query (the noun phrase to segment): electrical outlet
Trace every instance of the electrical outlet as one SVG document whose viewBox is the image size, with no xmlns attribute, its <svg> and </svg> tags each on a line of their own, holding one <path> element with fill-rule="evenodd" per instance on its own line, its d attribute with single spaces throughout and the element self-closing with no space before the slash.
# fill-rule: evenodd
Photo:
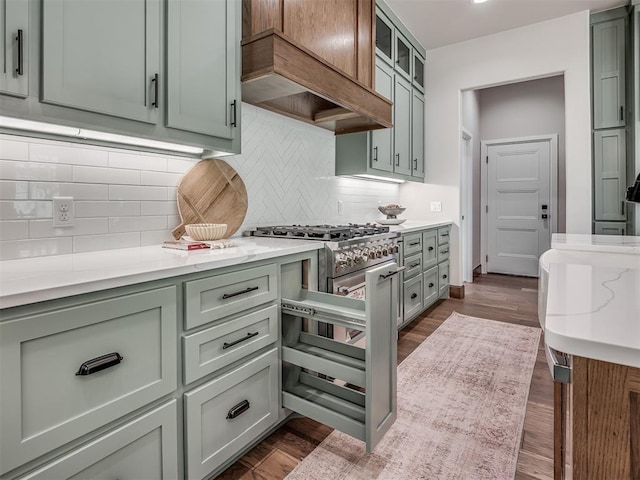
<svg viewBox="0 0 640 480">
<path fill-rule="evenodd" d="M 74 225 L 75 215 L 74 201 L 73 197 L 53 197 L 53 227 L 70 227 Z"/>
<path fill-rule="evenodd" d="M 442 211 L 442 203 L 439 201 L 432 201 L 431 204 L 431 212 L 438 212 Z"/>
</svg>

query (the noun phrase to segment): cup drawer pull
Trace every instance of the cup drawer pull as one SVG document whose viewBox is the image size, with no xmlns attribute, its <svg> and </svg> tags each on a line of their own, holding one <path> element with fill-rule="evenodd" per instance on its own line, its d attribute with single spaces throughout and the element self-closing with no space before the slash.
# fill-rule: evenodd
<svg viewBox="0 0 640 480">
<path fill-rule="evenodd" d="M 418 242 L 409 243 L 409 246 L 416 246 L 420 244 L 419 240 Z"/>
<path fill-rule="evenodd" d="M 253 333 L 249 333 L 244 337 L 240 339 L 234 341 L 230 343 L 223 343 L 222 350 L 229 348 L 256 336 L 260 333 L 259 332 L 255 332 Z"/>
<path fill-rule="evenodd" d="M 442 255 L 443 254 L 445 254 L 449 253 L 449 249 L 445 249 L 447 250 L 441 250 Z"/>
<path fill-rule="evenodd" d="M 410 268 L 414 268 L 420 265 L 420 262 L 415 262 L 411 264 L 410 267 Z"/>
<path fill-rule="evenodd" d="M 228 412 L 226 419 L 233 419 L 239 416 L 250 408 L 250 402 L 246 399 L 231 408 Z"/>
<path fill-rule="evenodd" d="M 118 364 L 124 359 L 118 352 L 115 352 L 100 356 L 82 363 L 76 375 L 83 376 L 90 375 L 99 371 L 109 368 Z"/>
<path fill-rule="evenodd" d="M 221 299 L 226 299 L 241 295 L 255 291 L 259 289 L 258 285 L 253 287 L 247 287 L 246 289 L 236 292 L 229 294 L 224 294 Z"/>
</svg>

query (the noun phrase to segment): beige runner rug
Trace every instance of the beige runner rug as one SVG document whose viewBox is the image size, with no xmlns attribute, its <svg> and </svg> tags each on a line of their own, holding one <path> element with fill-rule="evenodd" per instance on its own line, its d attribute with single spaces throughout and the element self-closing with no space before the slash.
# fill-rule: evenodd
<svg viewBox="0 0 640 480">
<path fill-rule="evenodd" d="M 333 432 L 287 476 L 286 480 L 457 479 L 514 479 L 530 383 L 537 352 L 540 333 L 538 329 L 467 316 L 454 312 L 442 325 L 398 366 L 398 419 L 371 454 L 366 454 L 364 443 L 337 431 Z"/>
</svg>

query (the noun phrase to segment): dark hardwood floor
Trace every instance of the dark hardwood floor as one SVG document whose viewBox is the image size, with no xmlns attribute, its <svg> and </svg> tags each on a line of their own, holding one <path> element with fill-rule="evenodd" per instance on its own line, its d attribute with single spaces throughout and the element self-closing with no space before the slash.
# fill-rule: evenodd
<svg viewBox="0 0 640 480">
<path fill-rule="evenodd" d="M 490 274 L 477 277 L 472 284 L 465 284 L 465 299 L 445 299 L 438 302 L 400 332 L 398 346 L 398 364 L 402 361 L 430 335 L 454 311 L 464 314 L 539 328 L 537 316 L 537 279 Z M 217 479 L 268 480 L 281 480 L 333 430 L 307 418 L 297 418 L 289 421 L 220 475 Z M 523 434 L 515 479 L 521 480 L 553 478 L 553 386 L 547 366 L 541 340 L 530 388 Z"/>
</svg>

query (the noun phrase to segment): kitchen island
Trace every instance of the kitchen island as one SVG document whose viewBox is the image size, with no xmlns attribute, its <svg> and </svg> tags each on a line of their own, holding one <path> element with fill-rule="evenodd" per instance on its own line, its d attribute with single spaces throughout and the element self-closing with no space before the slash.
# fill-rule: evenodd
<svg viewBox="0 0 640 480">
<path fill-rule="evenodd" d="M 554 467 L 556 478 L 640 478 L 640 237 L 573 235 L 553 235 L 552 248 L 540 258 L 539 319 L 544 330 L 547 358 L 555 380 L 554 409 L 555 438 Z"/>
</svg>

